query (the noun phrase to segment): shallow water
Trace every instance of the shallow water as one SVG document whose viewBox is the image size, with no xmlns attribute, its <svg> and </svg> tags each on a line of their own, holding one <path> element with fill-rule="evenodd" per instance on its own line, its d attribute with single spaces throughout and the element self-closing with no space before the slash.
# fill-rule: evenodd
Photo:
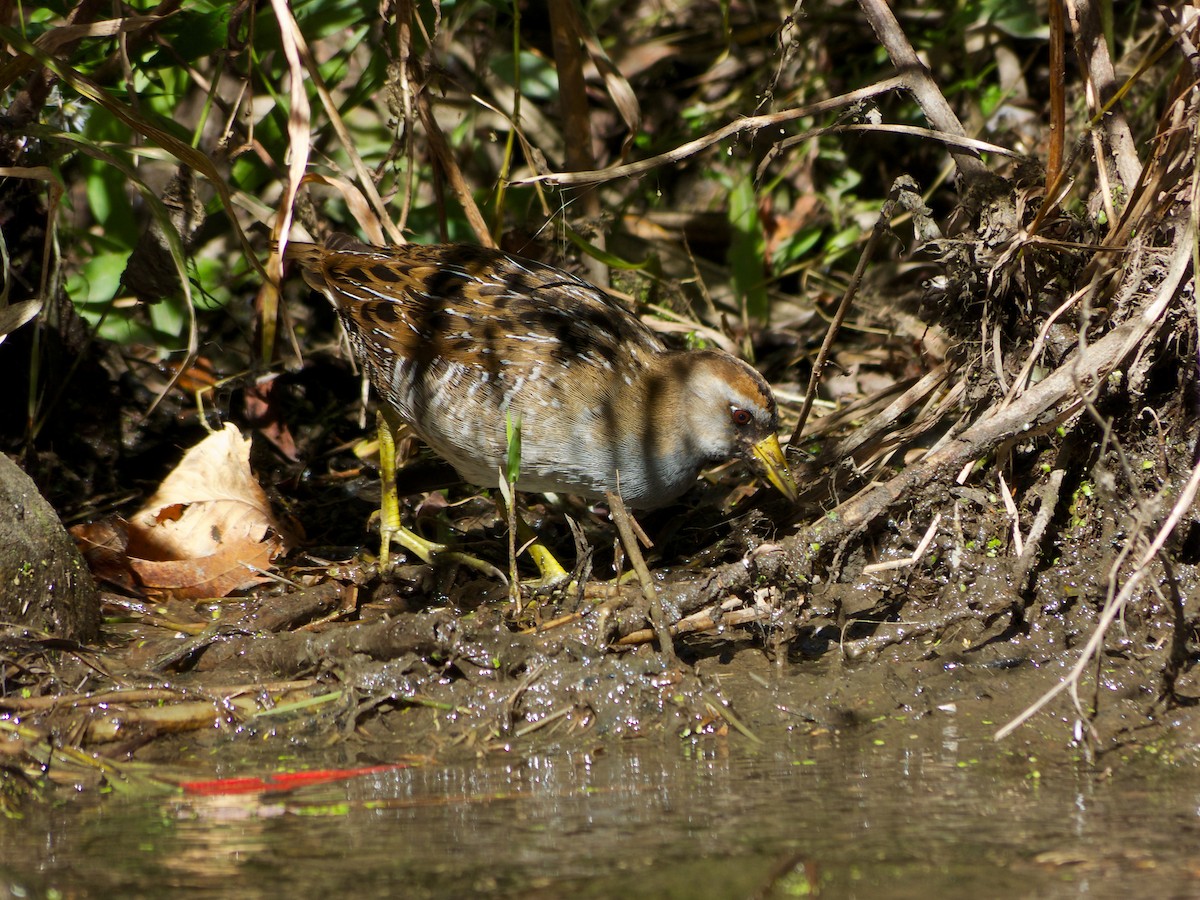
<svg viewBox="0 0 1200 900">
<path fill-rule="evenodd" d="M 1200 774 L 1146 761 L 1104 775 L 1079 761 L 1045 766 L 1022 752 L 1019 738 L 997 746 L 981 726 L 964 738 L 961 718 L 949 711 L 909 721 L 894 720 L 841 733 L 765 728 L 760 745 L 739 734 L 698 739 L 648 738 L 605 743 L 592 750 L 514 752 L 389 770 L 342 781 L 278 792 L 208 797 L 168 793 L 70 796 L 0 825 L 0 896 L 316 896 L 350 890 L 365 896 L 442 897 L 956 897 L 1126 897 L 1133 891 L 1163 897 L 1200 895 L 1200 863 L 1194 853 L 1200 828 Z M 353 765 L 364 747 L 347 742 L 329 753 L 298 758 L 297 768 Z"/>
</svg>

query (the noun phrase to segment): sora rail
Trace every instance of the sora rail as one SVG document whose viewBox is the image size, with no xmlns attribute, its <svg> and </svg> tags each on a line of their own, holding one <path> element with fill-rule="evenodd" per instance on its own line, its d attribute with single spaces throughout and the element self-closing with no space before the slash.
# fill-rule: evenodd
<svg viewBox="0 0 1200 900">
<path fill-rule="evenodd" d="M 629 507 L 647 509 L 663 506 L 687 491 L 703 467 L 734 458 L 751 460 L 783 494 L 794 500 L 797 490 L 779 445 L 777 404 L 765 379 L 747 363 L 719 350 L 670 350 L 652 330 L 596 287 L 555 267 L 469 244 L 376 247 L 336 234 L 323 244 L 288 243 L 285 257 L 298 263 L 308 284 L 331 300 L 347 330 L 352 349 L 379 395 L 388 424 L 405 423 L 469 483 L 496 487 L 506 466 L 509 420 L 521 423 L 520 490 L 567 493 L 593 498 L 617 491 Z"/>
</svg>

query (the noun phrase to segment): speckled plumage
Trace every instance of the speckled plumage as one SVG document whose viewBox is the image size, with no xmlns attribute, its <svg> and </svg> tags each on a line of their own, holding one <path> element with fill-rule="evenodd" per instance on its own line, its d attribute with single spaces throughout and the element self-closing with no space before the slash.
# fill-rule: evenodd
<svg viewBox="0 0 1200 900">
<path fill-rule="evenodd" d="M 344 323 L 354 351 L 391 415 L 404 421 L 469 483 L 496 486 L 507 452 L 506 424 L 509 416 L 521 423 L 522 447 L 519 489 L 597 497 L 618 488 L 626 503 L 636 508 L 660 507 L 687 490 L 703 466 L 737 456 L 758 458 L 777 487 L 795 494 L 775 438 L 778 422 L 775 401 L 765 380 L 749 365 L 719 350 L 672 351 L 638 319 L 597 288 L 561 270 L 489 249 L 466 245 L 373 247 L 339 235 L 322 244 L 288 243 L 286 257 L 299 263 L 307 283 L 330 298 Z"/>
</svg>

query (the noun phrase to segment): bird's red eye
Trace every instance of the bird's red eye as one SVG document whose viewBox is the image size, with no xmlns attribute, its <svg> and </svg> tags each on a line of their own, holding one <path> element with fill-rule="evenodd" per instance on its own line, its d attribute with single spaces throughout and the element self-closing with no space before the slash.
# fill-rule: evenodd
<svg viewBox="0 0 1200 900">
<path fill-rule="evenodd" d="M 734 406 L 730 408 L 730 414 L 732 422 L 739 427 L 744 427 L 750 424 L 753 419 L 751 412 L 743 408 Z"/>
</svg>

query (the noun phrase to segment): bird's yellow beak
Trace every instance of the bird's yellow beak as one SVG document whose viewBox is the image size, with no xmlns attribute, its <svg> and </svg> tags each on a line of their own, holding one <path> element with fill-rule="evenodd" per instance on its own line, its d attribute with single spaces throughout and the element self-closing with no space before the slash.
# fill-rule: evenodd
<svg viewBox="0 0 1200 900">
<path fill-rule="evenodd" d="M 766 476 L 775 487 L 791 501 L 795 502 L 798 496 L 798 488 L 785 460 L 777 435 L 772 434 L 753 446 L 752 451 L 755 458 L 763 466 Z"/>
</svg>

